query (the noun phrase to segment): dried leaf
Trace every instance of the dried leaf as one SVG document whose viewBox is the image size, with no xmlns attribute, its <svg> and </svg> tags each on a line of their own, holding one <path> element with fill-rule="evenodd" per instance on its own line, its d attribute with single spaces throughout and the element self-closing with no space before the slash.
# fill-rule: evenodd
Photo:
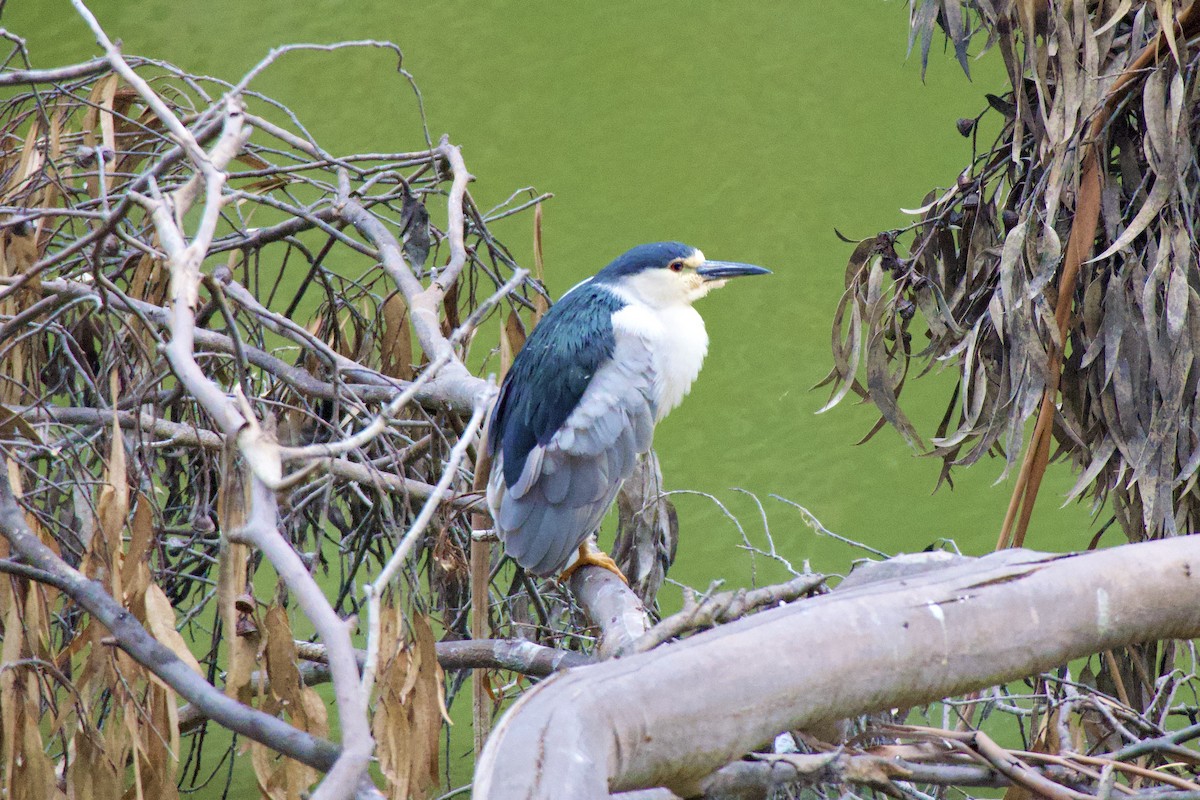
<svg viewBox="0 0 1200 800">
<path fill-rule="evenodd" d="M 224 455 L 225 462 L 218 494 L 217 512 L 221 533 L 221 544 L 219 553 L 218 592 L 219 611 L 228 651 L 228 664 L 224 686 L 226 694 L 248 704 L 251 696 L 250 678 L 254 669 L 260 638 L 257 630 L 243 633 L 239 624 L 242 617 L 237 608 L 237 601 L 250 584 L 248 570 L 249 553 L 246 545 L 230 541 L 229 534 L 244 525 L 246 503 L 245 490 L 240 471 L 232 466 L 232 455 L 227 451 Z"/>
<path fill-rule="evenodd" d="M 675 558 L 679 532 L 675 507 L 664 494 L 662 474 L 656 453 L 652 450 L 638 458 L 633 475 L 623 483 L 617 497 L 618 515 L 618 529 L 611 554 L 634 590 L 647 608 L 655 608 L 659 588 Z"/>
<path fill-rule="evenodd" d="M 544 286 L 544 260 L 542 236 L 543 226 L 543 207 L 541 203 L 537 203 L 534 210 L 534 226 L 533 249 L 534 265 L 533 276 L 537 282 L 538 286 Z M 535 293 L 533 299 L 534 311 L 531 325 L 535 326 L 549 309 L 549 302 L 546 296 L 540 291 Z"/>
<path fill-rule="evenodd" d="M 68 762 L 66 781 L 69 800 L 119 800 L 122 796 L 122 772 L 105 752 L 104 743 L 98 732 L 87 725 L 76 732 L 70 741 L 74 752 Z"/>
<path fill-rule="evenodd" d="M 390 295 L 382 305 L 383 327 L 383 337 L 380 348 L 381 370 L 385 375 L 403 380 L 411 380 L 414 376 L 412 338 L 408 317 L 408 308 L 402 294 L 397 292 Z"/>
<path fill-rule="evenodd" d="M 281 605 L 275 604 L 267 612 L 264 628 L 267 633 L 264 662 L 269 682 L 269 696 L 263 704 L 263 711 L 274 714 L 283 713 L 291 724 L 300 729 L 321 736 L 327 735 L 328 729 L 325 706 L 314 690 L 303 684 L 296 663 L 296 651 L 287 612 Z M 265 746 L 255 743 L 251 745 L 253 763 L 260 787 L 266 796 L 283 800 L 299 800 L 320 775 L 315 770 L 291 759 L 279 755 Z"/>
<path fill-rule="evenodd" d="M 500 369 L 501 377 L 506 374 L 516 356 L 524 345 L 526 337 L 525 330 L 516 311 L 512 309 L 504 320 L 500 340 Z"/>
<path fill-rule="evenodd" d="M 433 634 L 424 618 L 416 615 L 409 623 L 410 634 L 407 645 L 402 630 L 404 620 L 398 608 L 387 606 L 381 613 L 380 653 L 381 663 L 377 678 L 378 700 L 372 724 L 380 767 L 388 782 L 389 797 L 400 800 L 425 798 L 437 781 L 439 735 L 445 714 L 441 668 L 438 664 Z"/>
<path fill-rule="evenodd" d="M 177 656 L 200 675 L 204 675 L 204 671 L 188 646 L 186 641 L 176 628 L 176 617 L 174 608 L 163 591 L 157 583 L 151 583 L 147 588 L 144 595 L 146 625 L 149 632 L 160 642 L 165 645 Z"/>
</svg>

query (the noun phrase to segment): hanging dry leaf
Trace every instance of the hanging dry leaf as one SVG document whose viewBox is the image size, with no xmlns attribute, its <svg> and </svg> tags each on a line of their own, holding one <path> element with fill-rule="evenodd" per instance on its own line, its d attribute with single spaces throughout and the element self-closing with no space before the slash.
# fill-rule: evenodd
<svg viewBox="0 0 1200 800">
<path fill-rule="evenodd" d="M 178 657 L 199 674 L 204 675 L 203 670 L 182 636 L 176 628 L 176 615 L 173 607 L 163 591 L 156 583 L 151 583 L 146 589 L 144 596 L 146 622 L 148 631 L 159 641 L 168 647 Z"/>
<path fill-rule="evenodd" d="M 387 777 L 389 796 L 394 800 L 423 799 L 438 779 L 438 744 L 442 721 L 445 716 L 441 667 L 437 661 L 434 637 L 424 617 L 417 615 L 409 622 L 409 636 L 404 636 L 404 618 L 399 608 L 389 605 L 381 611 L 380 666 L 376 682 L 378 697 L 372 725 L 381 772 Z"/>
<path fill-rule="evenodd" d="M 524 345 L 526 337 L 526 332 L 517 313 L 514 309 L 504 318 L 500 339 L 500 371 L 501 377 L 507 373 L 516 356 Z"/>
<path fill-rule="evenodd" d="M 412 335 L 409 325 L 407 305 L 402 294 L 397 292 L 390 295 L 383 305 L 383 338 L 380 345 L 381 371 L 386 375 L 403 380 L 410 380 L 414 377 L 413 362 Z"/>
<path fill-rule="evenodd" d="M 537 203 L 534 212 L 534 230 L 533 245 L 534 265 L 533 276 L 539 286 L 544 286 L 544 260 L 542 234 L 543 230 L 543 207 L 541 203 Z M 549 299 L 541 292 L 536 292 L 533 297 L 534 307 L 534 314 L 531 322 L 534 327 L 549 309 Z"/>
<path fill-rule="evenodd" d="M 122 772 L 105 751 L 103 740 L 97 731 L 89 727 L 82 727 L 71 737 L 72 753 L 66 774 L 67 794 L 68 800 L 120 800 L 122 793 Z"/>
<path fill-rule="evenodd" d="M 302 682 L 296 663 L 296 652 L 287 611 L 276 603 L 267 612 L 264 626 L 266 638 L 264 663 L 269 688 L 260 708 L 268 713 L 283 716 L 296 728 L 324 737 L 328 734 L 327 712 L 318 694 Z M 319 776 L 318 772 L 298 762 L 280 755 L 265 746 L 255 743 L 250 746 L 255 772 L 263 795 L 273 800 L 299 800 Z"/>
<path fill-rule="evenodd" d="M 244 632 L 240 623 L 243 614 L 237 608 L 237 599 L 246 592 L 249 585 L 249 550 L 245 544 L 230 541 L 229 534 L 244 525 L 246 503 L 245 490 L 240 470 L 233 467 L 231 454 L 227 449 L 224 455 L 225 462 L 218 494 L 217 513 L 222 534 L 219 555 L 218 586 L 218 602 L 225 642 L 228 652 L 228 663 L 225 680 L 225 693 L 245 703 L 249 702 L 251 694 L 250 679 L 255 666 L 260 639 L 257 627 L 251 632 Z"/>
</svg>

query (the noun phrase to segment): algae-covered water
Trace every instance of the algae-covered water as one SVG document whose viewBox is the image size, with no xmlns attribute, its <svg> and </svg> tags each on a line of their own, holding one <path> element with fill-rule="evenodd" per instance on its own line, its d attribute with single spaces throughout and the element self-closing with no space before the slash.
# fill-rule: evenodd
<svg viewBox="0 0 1200 800">
<path fill-rule="evenodd" d="M 973 83 L 936 44 L 923 82 L 917 57 L 907 58 L 907 2 L 602 2 L 398 2 L 391 0 L 280 2 L 145 0 L 95 0 L 90 7 L 127 52 L 168 59 L 189 70 L 236 80 L 275 44 L 372 38 L 398 42 L 423 94 L 432 134 L 450 133 L 477 179 L 470 191 L 485 209 L 527 185 L 556 195 L 545 207 L 544 238 L 549 288 L 556 296 L 634 243 L 680 238 L 714 258 L 762 263 L 775 275 L 739 281 L 701 302 L 711 338 L 709 359 L 691 395 L 655 435 L 668 487 L 711 493 L 741 520 L 751 542 L 766 547 L 759 510 L 743 489 L 762 498 L 776 550 L 795 565 L 811 558 L 815 570 L 842 571 L 856 552 L 813 533 L 794 510 L 767 496 L 777 493 L 807 507 L 830 529 L 889 552 L 920 550 L 941 536 L 954 538 L 965 553 L 983 553 L 994 545 L 1012 482 L 992 486 L 1003 465 L 989 460 L 957 475 L 957 488 L 933 494 L 939 463 L 916 455 L 888 428 L 861 448 L 853 445 L 876 420 L 872 410 L 849 402 L 818 417 L 827 391 L 809 391 L 829 370 L 829 328 L 850 250 L 833 229 L 857 239 L 908 221 L 898 208 L 917 206 L 927 190 L 950 184 L 970 158 L 969 143 L 955 131 L 955 118 L 975 115 L 1003 84 L 997 58 L 972 62 Z M 255 85 L 291 106 L 324 145 L 335 152 L 409 150 L 422 146 L 415 99 L 384 50 L 287 56 Z M 751 580 L 751 561 L 736 527 L 705 496 L 676 496 L 683 536 L 673 577 L 702 588 L 718 577 L 738 586 Z M 46 67 L 96 54 L 87 30 L 65 1 L 21 0 L 7 4 L 0 24 L 27 38 L 36 66 Z M 1027 541 L 1033 548 L 1064 549 L 1085 546 L 1091 526 L 1084 507 L 1057 508 L 1072 480 L 1063 467 L 1051 468 Z M 931 426 L 943 411 L 947 382 L 934 378 L 909 387 L 916 417 Z M 525 214 L 493 229 L 527 264 L 531 254 L 530 218 Z M 757 580 L 779 578 L 781 570 L 758 559 Z"/>
</svg>

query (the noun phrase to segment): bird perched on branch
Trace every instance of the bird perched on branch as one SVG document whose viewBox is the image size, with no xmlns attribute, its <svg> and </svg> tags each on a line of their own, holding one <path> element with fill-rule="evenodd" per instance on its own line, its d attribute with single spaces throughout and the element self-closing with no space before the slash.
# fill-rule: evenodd
<svg viewBox="0 0 1200 800">
<path fill-rule="evenodd" d="M 698 374 L 709 343 L 703 320 L 691 304 L 732 277 L 770 273 L 763 268 L 746 264 L 706 260 L 701 251 L 675 241 L 642 245 L 625 253 L 595 275 L 569 290 L 546 314 L 529 337 L 506 376 L 490 419 L 487 446 L 493 462 L 487 495 L 497 534 L 509 555 L 531 573 L 545 577 L 593 563 L 622 575 L 611 558 L 594 547 L 592 538 L 639 455 L 650 450 L 654 426 L 682 401 Z"/>
</svg>

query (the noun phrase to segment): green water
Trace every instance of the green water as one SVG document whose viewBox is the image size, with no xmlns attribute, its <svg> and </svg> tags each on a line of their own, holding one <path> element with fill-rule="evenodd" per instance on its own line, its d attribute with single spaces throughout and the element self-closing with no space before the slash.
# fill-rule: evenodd
<svg viewBox="0 0 1200 800">
<path fill-rule="evenodd" d="M 204 2 L 105 0 L 91 5 L 112 36 L 124 40 L 126 52 L 166 58 L 190 70 L 236 79 L 273 45 L 369 38 L 396 40 L 424 94 L 432 134 L 450 133 L 478 180 L 470 190 L 484 209 L 528 185 L 556 194 L 544 209 L 548 283 L 555 296 L 633 244 L 671 238 L 695 244 L 711 257 L 760 263 L 776 274 L 736 283 L 701 303 L 712 341 L 708 362 L 691 395 L 655 435 L 669 487 L 711 492 L 740 517 L 755 544 L 764 543 L 757 507 L 736 486 L 762 496 L 778 551 L 797 565 L 810 558 L 815 569 L 844 570 L 854 553 L 812 533 L 794 512 L 766 496 L 776 492 L 810 508 L 828 528 L 890 552 L 918 550 L 940 537 L 953 537 L 968 554 L 992 548 L 1013 482 L 992 486 L 1003 465 L 992 460 L 958 475 L 958 488 L 933 494 L 939 463 L 915 456 L 889 428 L 863 447 L 853 445 L 876 419 L 870 409 L 847 404 L 818 417 L 826 391 L 808 391 L 829 370 L 829 325 L 850 247 L 836 240 L 834 228 L 858 238 L 907 221 L 899 207 L 914 207 L 929 189 L 951 183 L 971 154 L 953 123 L 982 109 L 983 93 L 1003 87 L 996 59 L 973 62 L 973 83 L 939 50 L 923 83 L 916 59 L 905 59 L 907 2 L 614 3 L 487 2 Z M 389 55 L 379 52 L 290 55 L 256 85 L 293 107 L 325 147 L 337 152 L 406 150 L 422 146 L 415 103 Z M 706 498 L 678 497 L 683 539 L 673 577 L 699 587 L 721 577 L 736 585 L 750 579 L 750 562 L 736 530 Z M 3 26 L 28 38 L 36 67 L 94 55 L 88 33 L 66 2 L 19 0 L 4 10 Z M 1059 550 L 1085 546 L 1092 529 L 1085 508 L 1057 508 L 1073 479 L 1059 466 L 1047 477 L 1028 540 L 1030 547 Z M 493 229 L 528 264 L 531 220 L 525 214 Z M 922 389 L 924 432 L 943 411 L 945 382 Z M 759 581 L 781 576 L 759 560 Z"/>
</svg>

